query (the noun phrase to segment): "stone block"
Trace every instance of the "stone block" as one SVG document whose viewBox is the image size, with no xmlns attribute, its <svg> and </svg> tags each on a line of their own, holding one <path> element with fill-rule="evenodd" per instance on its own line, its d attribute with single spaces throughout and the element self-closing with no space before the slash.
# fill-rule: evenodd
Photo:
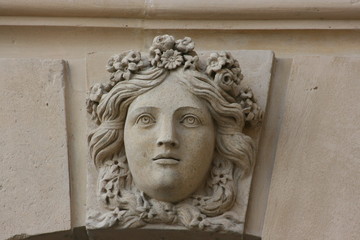
<svg viewBox="0 0 360 240">
<path fill-rule="evenodd" d="M 12 59 L 0 59 L 0 86 L 1 90 L 0 99 L 1 104 L 0 119 L 0 130 L 1 134 L 0 145 L 0 228 L 0 239 L 5 239 L 18 234 L 31 235 L 70 229 L 70 206 L 67 137 L 66 128 L 64 94 L 65 62 L 60 60 Z"/>
<path fill-rule="evenodd" d="M 335 239 L 358 239 L 360 234 L 359 224 L 360 220 L 360 159 L 360 110 L 359 106 L 360 98 L 360 57 L 294 57 L 287 89 L 284 115 L 279 139 L 271 185 L 263 233 L 263 239 Z"/>
<path fill-rule="evenodd" d="M 265 110 L 267 101 L 268 93 L 271 77 L 274 55 L 272 51 L 230 51 L 233 56 L 239 61 L 244 76 L 244 85 L 247 85 L 251 87 L 262 109 Z M 114 53 L 95 53 L 88 56 L 87 61 L 87 74 L 89 87 L 95 83 L 108 81 L 109 75 L 104 69 L 102 72 L 100 66 L 104 66 L 108 58 Z M 237 191 L 237 200 L 233 209 L 236 216 L 239 221 L 239 229 L 243 232 L 250 187 L 252 176 L 250 173 L 249 175 L 240 180 L 242 181 Z M 87 211 L 91 215 L 93 210 L 97 210 L 99 205 L 96 193 L 97 185 L 97 180 L 98 174 L 92 162 L 89 157 L 88 178 Z M 246 130 L 246 134 L 252 137 L 257 144 L 259 140 L 261 127 L 254 127 L 256 128 Z M 184 231 L 183 227 L 156 225 L 149 226 L 143 228 L 152 229 L 160 229 L 177 230 Z M 106 239 L 104 234 L 109 232 L 102 230 L 91 230 L 91 234 L 94 238 L 101 239 Z M 198 52 L 200 57 L 200 61 L 204 63 L 211 52 Z M 121 236 L 119 234 L 126 234 L 128 230 L 119 230 L 117 234 L 115 230 L 113 237 Z M 226 236 L 211 235 L 214 237 L 221 239 Z M 210 239 L 204 237 L 199 239 Z M 90 124 L 90 130 L 92 127 Z"/>
</svg>

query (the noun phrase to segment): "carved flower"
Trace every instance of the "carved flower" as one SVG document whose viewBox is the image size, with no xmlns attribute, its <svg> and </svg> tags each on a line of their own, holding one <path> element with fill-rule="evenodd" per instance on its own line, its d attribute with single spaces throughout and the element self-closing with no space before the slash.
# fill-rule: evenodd
<svg viewBox="0 0 360 240">
<path fill-rule="evenodd" d="M 163 53 L 161 57 L 161 66 L 162 66 L 167 69 L 172 70 L 170 69 L 174 69 L 182 64 L 184 60 L 180 52 L 176 51 L 177 50 L 170 49 Z"/>
<path fill-rule="evenodd" d="M 109 89 L 109 86 L 101 83 L 96 83 L 90 88 L 89 99 L 94 102 L 99 102 L 103 94 L 107 93 Z"/>
<path fill-rule="evenodd" d="M 101 189 L 100 195 L 100 199 L 107 205 L 109 205 L 112 200 L 113 200 L 115 196 L 114 189 L 115 188 L 114 184 L 114 180 L 107 182 Z"/>
<path fill-rule="evenodd" d="M 243 78 L 242 71 L 241 73 L 241 68 L 238 66 L 239 67 L 235 67 L 230 70 L 233 72 L 233 73 L 236 79 L 240 82 Z M 236 60 L 237 66 L 238 64 L 239 65 L 237 61 Z"/>
<path fill-rule="evenodd" d="M 111 172 L 114 172 L 115 170 L 124 169 L 128 168 L 127 163 L 125 163 L 123 159 L 119 158 L 121 159 L 112 159 L 114 160 L 107 162 L 109 163 L 104 163 L 107 164 L 111 167 L 112 167 Z"/>
<path fill-rule="evenodd" d="M 100 122 L 100 121 L 96 112 L 98 104 L 100 101 L 102 96 L 110 91 L 111 87 L 111 84 L 107 84 L 97 83 L 90 88 L 90 91 L 87 99 L 86 100 L 86 106 L 87 112 L 91 114 L 92 120 L 94 120 L 98 125 Z"/>
<path fill-rule="evenodd" d="M 234 59 L 233 56 L 232 57 L 231 53 L 223 51 L 223 53 L 222 51 L 219 55 L 223 58 L 225 59 L 226 67 L 229 68 L 236 67 L 235 65 L 234 67 L 235 62 L 238 62 Z M 238 63 L 237 64 L 237 68 L 238 67 Z"/>
<path fill-rule="evenodd" d="M 131 73 L 129 69 L 127 68 L 123 70 L 118 70 L 112 75 L 111 76 L 110 80 L 114 82 L 118 82 L 122 80 L 129 80 L 131 76 Z"/>
<path fill-rule="evenodd" d="M 86 108 L 88 113 L 91 114 L 91 118 L 96 124 L 100 124 L 100 119 L 99 119 L 96 111 L 97 109 L 98 103 L 96 102 L 91 101 L 88 97 L 86 100 Z"/>
<path fill-rule="evenodd" d="M 140 215 L 141 220 L 142 219 L 146 219 L 148 220 L 154 218 L 157 214 L 154 209 L 150 208 L 151 209 L 146 209 L 144 213 L 143 211 Z"/>
<path fill-rule="evenodd" d="M 205 206 L 207 205 L 207 201 L 206 197 L 200 196 L 193 196 L 193 204 L 198 207 L 201 206 Z"/>
<path fill-rule="evenodd" d="M 239 81 L 234 75 L 234 74 L 231 70 L 227 69 L 222 69 L 216 73 L 214 78 L 214 82 L 222 89 L 231 96 L 233 97 L 237 97 L 238 96 L 240 92 L 240 88 Z"/>
<path fill-rule="evenodd" d="M 152 66 L 158 66 L 161 61 L 160 61 L 162 53 L 159 49 L 154 48 L 150 48 L 150 61 Z"/>
<path fill-rule="evenodd" d="M 251 89 L 251 88 L 248 87 L 246 88 L 241 89 L 241 93 L 240 97 L 243 99 L 249 99 L 253 98 L 253 93 Z"/>
<path fill-rule="evenodd" d="M 140 52 L 132 50 L 128 51 L 126 56 L 125 56 L 123 60 L 126 59 L 128 62 L 139 63 L 141 59 L 141 55 Z"/>
<path fill-rule="evenodd" d="M 220 55 L 217 53 L 211 53 L 210 57 L 208 58 L 207 63 L 206 73 L 210 76 L 214 73 L 218 72 L 226 63 L 226 59 L 225 57 Z"/>
<path fill-rule="evenodd" d="M 211 184 L 213 185 L 217 185 L 221 183 L 224 184 L 228 181 L 230 180 L 234 180 L 232 178 L 232 168 L 228 165 L 224 165 L 224 164 L 220 162 L 217 167 L 212 168 L 211 175 Z"/>
<path fill-rule="evenodd" d="M 154 38 L 152 46 L 153 49 L 158 49 L 163 52 L 168 51 L 166 50 L 172 49 L 175 43 L 175 41 L 174 37 L 166 34 L 167 35 L 158 36 Z"/>
<path fill-rule="evenodd" d="M 212 184 L 217 185 L 221 183 L 221 184 L 225 184 L 228 182 L 226 181 L 232 180 L 232 178 L 230 174 L 229 174 L 219 173 L 221 174 L 214 175 L 211 181 Z"/>
<path fill-rule="evenodd" d="M 197 228 L 201 229 L 200 230 L 204 229 L 205 225 L 203 224 L 205 219 L 206 219 L 206 215 L 202 214 L 198 213 L 196 217 L 195 215 L 194 217 L 190 223 L 190 227 Z"/>
<path fill-rule="evenodd" d="M 186 37 L 183 39 L 176 40 L 175 44 L 175 48 L 181 52 L 186 53 L 187 53 L 193 50 L 195 46 L 195 45 L 191 38 L 190 37 Z"/>
<path fill-rule="evenodd" d="M 260 107 L 257 103 L 256 98 L 255 100 L 252 90 L 249 87 L 241 89 L 240 98 L 240 104 L 243 109 L 243 112 L 245 116 L 245 122 L 253 126 L 255 125 L 262 120 L 263 116 L 263 112 Z"/>
<path fill-rule="evenodd" d="M 106 67 L 108 71 L 112 73 L 110 79 L 113 82 L 118 82 L 122 80 L 129 80 L 131 76 L 131 74 L 136 72 L 142 69 L 144 66 L 143 62 L 141 60 L 141 56 L 140 52 L 131 50 L 118 55 L 115 55 L 109 59 L 108 64 Z"/>
<path fill-rule="evenodd" d="M 122 61 L 121 60 L 121 56 L 119 55 L 115 55 L 113 56 L 109 59 L 107 64 L 106 69 L 109 72 L 116 72 L 116 70 L 114 66 L 114 63 Z"/>
<path fill-rule="evenodd" d="M 197 67 L 197 63 L 198 65 L 199 58 L 198 56 L 184 55 L 185 60 L 184 69 L 190 69 L 195 70 Z"/>
</svg>

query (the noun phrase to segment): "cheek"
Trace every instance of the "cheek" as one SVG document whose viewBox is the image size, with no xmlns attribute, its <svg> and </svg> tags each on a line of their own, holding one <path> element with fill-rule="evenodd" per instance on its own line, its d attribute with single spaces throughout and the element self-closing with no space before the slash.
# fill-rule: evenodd
<svg viewBox="0 0 360 240">
<path fill-rule="evenodd" d="M 214 152 L 215 146 L 215 136 L 214 131 L 209 130 L 207 131 L 201 131 L 194 134 L 189 135 L 186 139 L 183 139 L 184 143 L 183 148 L 180 149 L 185 152 L 185 156 L 181 170 L 182 175 L 181 177 L 182 181 L 182 185 L 186 186 L 194 191 L 206 181 L 213 159 Z"/>
<path fill-rule="evenodd" d="M 213 129 L 208 129 L 206 128 L 200 131 L 195 131 L 183 139 L 184 145 L 184 149 L 188 158 L 192 163 L 194 167 L 206 167 L 206 165 L 210 165 L 212 161 L 213 154 L 215 149 L 215 134 Z"/>
<path fill-rule="evenodd" d="M 134 165 L 143 164 L 150 157 L 151 153 L 151 136 L 153 136 L 149 133 L 143 133 L 143 131 L 139 131 L 138 129 L 129 129 L 125 128 L 124 135 L 124 142 L 126 154 L 130 167 Z"/>
<path fill-rule="evenodd" d="M 151 141 L 149 139 L 151 135 L 149 134 L 140 133 L 137 129 L 126 129 L 125 127 L 124 134 L 124 141 L 125 149 L 128 165 L 134 181 L 137 186 L 141 186 L 145 179 L 147 179 L 151 168 L 151 161 L 149 160 L 151 155 L 151 148 L 149 145 Z"/>
</svg>

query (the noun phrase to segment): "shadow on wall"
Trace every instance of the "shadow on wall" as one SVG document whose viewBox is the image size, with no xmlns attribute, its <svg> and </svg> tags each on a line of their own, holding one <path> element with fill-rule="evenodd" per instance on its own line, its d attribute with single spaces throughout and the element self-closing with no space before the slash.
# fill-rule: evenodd
<svg viewBox="0 0 360 240">
<path fill-rule="evenodd" d="M 117 230 L 115 235 L 115 231 L 111 230 L 100 230 L 101 234 L 101 238 L 95 237 L 96 240 L 104 239 L 108 240 L 117 239 L 132 240 L 142 239 L 153 240 L 183 240 L 184 238 L 188 240 L 240 240 L 239 235 L 235 234 L 222 234 L 210 232 L 191 232 L 187 231 L 165 230 L 136 229 L 135 229 L 127 229 L 121 231 Z M 79 227 L 74 229 L 71 231 L 64 231 L 52 233 L 33 236 L 28 236 L 25 234 L 20 234 L 6 240 L 24 240 L 22 239 L 31 240 L 88 240 L 90 239 L 86 231 L 85 227 Z M 245 235 L 242 240 L 261 240 L 261 238 L 249 235 Z"/>
</svg>

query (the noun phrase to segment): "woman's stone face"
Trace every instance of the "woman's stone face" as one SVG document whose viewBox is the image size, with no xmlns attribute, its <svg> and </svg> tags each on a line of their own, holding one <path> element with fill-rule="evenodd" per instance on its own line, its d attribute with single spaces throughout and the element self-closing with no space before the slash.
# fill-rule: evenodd
<svg viewBox="0 0 360 240">
<path fill-rule="evenodd" d="M 176 202 L 184 199 L 197 190 L 206 180 L 212 160 L 215 146 L 215 127 L 211 116 L 203 101 L 192 94 L 182 85 L 178 83 L 176 73 L 171 73 L 163 83 L 146 93 L 138 97 L 129 107 L 125 125 L 124 136 L 126 154 L 135 185 L 151 197 L 161 201 Z"/>
</svg>

